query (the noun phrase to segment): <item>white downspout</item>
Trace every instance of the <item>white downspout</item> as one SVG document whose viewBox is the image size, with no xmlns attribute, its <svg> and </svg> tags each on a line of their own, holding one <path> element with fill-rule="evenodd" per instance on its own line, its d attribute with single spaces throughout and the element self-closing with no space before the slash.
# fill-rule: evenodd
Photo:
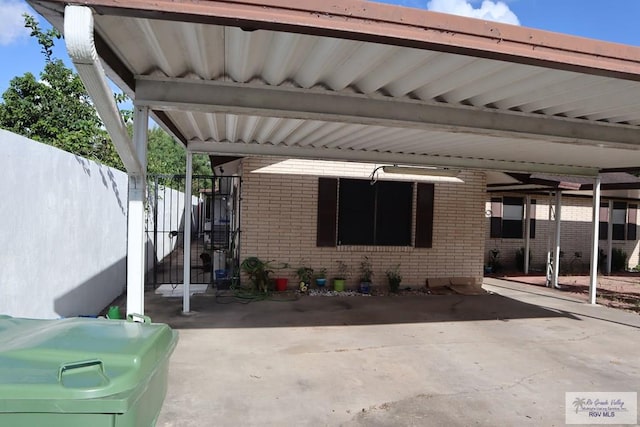
<svg viewBox="0 0 640 427">
<path fill-rule="evenodd" d="M 599 216 L 601 192 L 600 190 L 601 184 L 601 179 L 599 174 L 595 179 L 593 190 L 592 234 L 592 240 L 590 269 L 589 304 L 596 304 L 597 271 L 598 267 L 598 252 L 599 230 Z M 613 218 L 609 218 L 610 222 Z"/>
<path fill-rule="evenodd" d="M 606 274 L 609 275 L 611 274 L 612 266 L 612 250 L 613 240 L 612 236 L 613 232 L 613 201 L 609 199 L 608 206 L 608 218 L 609 218 L 607 227 L 608 227 L 608 239 L 607 257 Z"/>
<path fill-rule="evenodd" d="M 94 23 L 91 8 L 84 6 L 67 5 L 65 9 L 64 28 L 65 41 L 69 55 L 84 85 L 88 92 L 99 115 L 103 122 L 128 173 L 133 174 L 145 175 L 146 170 L 132 142 L 128 135 L 127 130 L 108 84 L 104 70 L 100 62 L 94 42 Z"/>
<path fill-rule="evenodd" d="M 555 221 L 555 237 L 554 260 L 553 288 L 559 288 L 558 283 L 558 279 L 560 264 L 561 223 L 561 216 L 562 194 L 561 190 L 557 189 L 556 194 Z"/>
<path fill-rule="evenodd" d="M 529 256 L 530 248 L 531 221 L 531 196 L 526 196 L 525 209 L 526 214 L 525 223 L 525 234 L 524 257 L 524 273 L 525 275 L 529 273 L 529 266 L 530 260 Z"/>
<path fill-rule="evenodd" d="M 142 175 L 129 173 L 127 251 L 127 314 L 144 314 L 144 297 L 146 250 L 146 235 L 144 226 L 145 220 L 146 177 Z M 147 143 L 148 135 L 148 108 L 136 106 L 134 110 L 134 141 L 137 149 L 146 164 Z"/>
<path fill-rule="evenodd" d="M 183 253 L 183 313 L 190 313 L 190 300 L 191 256 L 191 223 L 192 201 L 192 161 L 193 155 L 190 151 L 186 151 L 186 166 L 185 189 L 184 216 L 184 227 L 183 242 L 184 246 Z"/>
<path fill-rule="evenodd" d="M 553 213 L 551 191 L 548 198 L 548 221 L 549 225 L 547 235 L 547 241 L 546 264 L 546 286 L 551 288 L 553 279 L 553 268 L 554 268 L 551 257 L 552 253 L 551 244 L 551 222 L 553 217 Z"/>
</svg>

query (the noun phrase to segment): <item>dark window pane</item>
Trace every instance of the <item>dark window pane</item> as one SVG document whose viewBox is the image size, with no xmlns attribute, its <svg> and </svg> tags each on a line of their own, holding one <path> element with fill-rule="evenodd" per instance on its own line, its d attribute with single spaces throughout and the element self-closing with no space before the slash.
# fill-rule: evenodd
<svg viewBox="0 0 640 427">
<path fill-rule="evenodd" d="M 490 238 L 502 238 L 502 197 L 496 198 L 491 198 L 491 209 L 490 232 Z"/>
<path fill-rule="evenodd" d="M 523 220 L 502 220 L 502 228 L 503 226 L 502 234 L 503 238 L 523 238 Z"/>
<path fill-rule="evenodd" d="M 630 204 L 628 208 L 627 236 L 627 240 L 637 240 L 637 215 L 638 205 L 634 204 Z"/>
<path fill-rule="evenodd" d="M 407 246 L 411 244 L 411 227 L 413 187 L 412 183 L 403 182 L 378 181 L 374 187 L 377 192 L 375 240 L 375 245 Z"/>
<path fill-rule="evenodd" d="M 599 240 L 607 240 L 608 238 L 608 222 L 601 222 L 603 221 L 599 222 Z"/>
<path fill-rule="evenodd" d="M 366 180 L 340 179 L 339 183 L 338 232 L 338 245 L 370 245 L 374 243 L 373 234 L 375 211 L 375 188 Z"/>
<path fill-rule="evenodd" d="M 625 240 L 625 224 L 615 224 L 614 222 L 612 229 L 612 239 L 615 240 Z"/>
<path fill-rule="evenodd" d="M 524 210 L 524 199 L 520 197 L 503 197 L 502 238 L 523 238 L 524 234 L 523 218 Z"/>
</svg>

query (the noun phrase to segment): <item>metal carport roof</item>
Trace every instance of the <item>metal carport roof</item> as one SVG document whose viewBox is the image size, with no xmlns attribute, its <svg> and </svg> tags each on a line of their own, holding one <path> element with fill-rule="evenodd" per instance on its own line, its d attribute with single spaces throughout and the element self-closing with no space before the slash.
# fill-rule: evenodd
<svg viewBox="0 0 640 427">
<path fill-rule="evenodd" d="M 607 43 L 496 23 L 362 1 L 296 1 L 290 0 L 198 1 L 84 0 L 94 13 L 96 49 L 108 75 L 141 106 L 148 106 L 156 120 L 191 151 L 231 155 L 262 155 L 397 163 L 595 176 L 600 169 L 640 166 L 640 48 Z M 65 0 L 28 1 L 57 28 L 63 30 Z"/>
<path fill-rule="evenodd" d="M 590 299 L 595 304 L 600 172 L 609 169 L 637 168 L 640 164 L 640 49 L 496 23 L 362 1 L 235 0 L 85 0 L 70 5 L 67 0 L 28 0 L 31 5 L 64 33 L 69 53 L 129 173 L 127 312 L 144 312 L 144 207 L 148 113 L 187 147 L 187 176 L 191 173 L 192 152 L 234 156 L 257 155 L 448 167 L 595 177 Z M 105 79 L 105 73 L 134 99 L 134 138 L 131 142 Z M 185 254 L 184 311 L 189 312 L 189 256 Z M 185 220 L 184 245 L 189 248 L 190 222 Z M 192 192 L 187 178 L 186 194 Z"/>
</svg>

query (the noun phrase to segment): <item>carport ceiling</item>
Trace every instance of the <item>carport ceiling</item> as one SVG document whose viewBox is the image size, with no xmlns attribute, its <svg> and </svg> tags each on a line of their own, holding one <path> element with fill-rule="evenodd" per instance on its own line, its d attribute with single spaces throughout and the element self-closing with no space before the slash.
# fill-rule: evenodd
<svg viewBox="0 0 640 427">
<path fill-rule="evenodd" d="M 569 174 L 592 175 L 605 168 L 640 167 L 640 48 L 613 44 L 455 16 L 354 0 L 315 1 L 279 0 L 258 1 L 116 0 L 83 0 L 94 11 L 96 47 L 108 75 L 140 105 L 149 106 L 156 120 L 192 151 L 224 155 L 264 155 Z M 34 8 L 62 31 L 65 1 L 29 1 Z"/>
</svg>

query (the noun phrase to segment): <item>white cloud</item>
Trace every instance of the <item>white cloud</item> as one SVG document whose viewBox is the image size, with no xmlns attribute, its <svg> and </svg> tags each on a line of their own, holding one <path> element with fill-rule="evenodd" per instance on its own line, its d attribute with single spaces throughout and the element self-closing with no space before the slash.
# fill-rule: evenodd
<svg viewBox="0 0 640 427">
<path fill-rule="evenodd" d="M 518 17 L 510 10 L 509 6 L 502 1 L 483 0 L 480 6 L 476 8 L 473 4 L 479 2 L 472 0 L 430 0 L 427 4 L 428 9 L 434 11 L 499 22 L 516 25 L 520 25 Z"/>
<path fill-rule="evenodd" d="M 4 45 L 8 45 L 17 41 L 29 37 L 30 31 L 24 27 L 24 20 L 22 16 L 23 13 L 30 13 L 30 12 L 27 6 L 23 1 L 11 0 L 0 0 L 0 46 Z"/>
</svg>

